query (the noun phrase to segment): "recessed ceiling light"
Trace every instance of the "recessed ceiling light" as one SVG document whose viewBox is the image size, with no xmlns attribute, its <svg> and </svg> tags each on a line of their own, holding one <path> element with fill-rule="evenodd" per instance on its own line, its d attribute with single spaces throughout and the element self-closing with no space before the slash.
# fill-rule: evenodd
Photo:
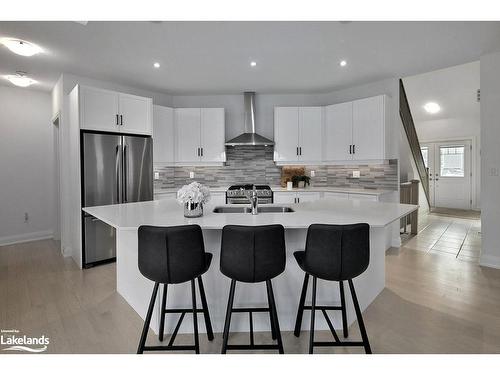
<svg viewBox="0 0 500 375">
<path fill-rule="evenodd" d="M 27 76 L 26 77 L 26 72 L 19 71 L 15 73 L 17 74 L 15 75 L 7 75 L 3 77 L 8 80 L 13 84 L 20 87 L 27 87 L 33 84 L 37 83 L 37 81 Z"/>
<path fill-rule="evenodd" d="M 0 42 L 13 52 L 19 55 L 28 57 L 43 52 L 43 49 L 36 44 L 18 39 L 8 38 L 1 38 Z"/>
<path fill-rule="evenodd" d="M 156 62 L 153 64 L 154 68 L 160 68 L 160 63 Z"/>
<path fill-rule="evenodd" d="M 257 64 L 257 62 L 255 61 L 251 61 L 250 64 L 251 67 L 255 67 Z"/>
<path fill-rule="evenodd" d="M 431 114 L 435 114 L 439 112 L 441 109 L 441 108 L 438 103 L 432 102 L 427 102 L 423 107 L 426 111 L 427 112 Z"/>
<path fill-rule="evenodd" d="M 341 67 L 345 67 L 347 64 L 346 60 L 341 60 L 339 64 Z"/>
</svg>

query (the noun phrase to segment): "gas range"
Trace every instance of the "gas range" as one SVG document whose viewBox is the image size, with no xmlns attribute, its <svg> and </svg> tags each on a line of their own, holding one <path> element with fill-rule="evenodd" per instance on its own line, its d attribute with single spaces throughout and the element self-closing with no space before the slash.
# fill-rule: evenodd
<svg viewBox="0 0 500 375">
<path fill-rule="evenodd" d="M 245 195 L 245 191 L 251 191 L 254 185 L 250 184 L 244 184 L 240 185 L 234 185 L 230 186 L 226 192 L 226 204 L 248 204 L 249 202 L 248 198 Z M 260 204 L 273 203 L 273 193 L 269 185 L 255 185 L 256 191 L 257 191 L 258 201 Z"/>
</svg>

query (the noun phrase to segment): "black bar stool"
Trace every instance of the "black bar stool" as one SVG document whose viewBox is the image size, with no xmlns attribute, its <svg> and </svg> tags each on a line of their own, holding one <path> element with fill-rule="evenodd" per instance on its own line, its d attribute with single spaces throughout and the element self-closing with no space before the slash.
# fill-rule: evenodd
<svg viewBox="0 0 500 375">
<path fill-rule="evenodd" d="M 245 350 L 278 349 L 280 355 L 284 353 L 281 335 L 271 279 L 281 274 L 285 268 L 285 248 L 284 229 L 282 225 L 253 226 L 246 226 L 228 225 L 223 228 L 221 248 L 220 269 L 223 274 L 231 279 L 230 290 L 225 321 L 223 336 L 222 355 L 228 350 Z M 250 283 L 266 282 L 266 286 L 268 302 L 268 308 L 233 308 L 236 281 Z M 228 345 L 231 316 L 233 312 L 248 312 L 250 324 L 250 345 Z M 254 345 L 253 319 L 252 312 L 268 312 L 270 316 L 270 322 L 273 340 L 277 339 L 277 344 L 263 345 Z"/>
<path fill-rule="evenodd" d="M 138 348 L 137 354 L 141 354 L 145 351 L 163 351 L 194 350 L 199 355 L 199 346 L 197 314 L 203 312 L 209 341 L 214 339 L 205 293 L 201 276 L 210 268 L 212 253 L 205 253 L 202 231 L 199 225 L 180 226 L 168 227 L 140 226 L 138 230 L 138 264 L 140 272 L 147 278 L 155 282 Z M 145 346 L 147 335 L 158 290 L 159 284 L 163 284 L 163 292 L 161 304 L 161 314 L 159 332 L 159 340 L 163 342 L 165 314 L 170 313 L 181 313 L 180 317 L 167 345 L 157 346 Z M 180 284 L 191 280 L 192 309 L 166 309 L 167 284 Z M 193 314 L 194 336 L 194 345 L 173 345 L 177 334 L 185 314 L 190 312 Z M 202 303 L 202 309 L 197 309 L 195 279 L 197 279 Z"/>
<path fill-rule="evenodd" d="M 314 346 L 363 346 L 367 355 L 372 353 L 352 279 L 361 274 L 366 270 L 369 264 L 369 225 L 362 223 L 349 225 L 334 225 L 312 224 L 308 229 L 305 251 L 293 252 L 298 264 L 305 273 L 294 333 L 296 337 L 300 336 L 301 323 L 304 309 L 311 310 L 311 318 L 309 351 L 312 355 Z M 362 338 L 362 342 L 345 341 L 341 342 L 327 314 L 326 310 L 341 310 L 343 326 L 343 337 L 348 337 L 345 300 L 343 281 L 347 281 L 349 286 Z M 317 278 L 332 281 L 338 281 L 340 290 L 341 306 L 316 306 L 316 290 Z M 316 310 L 321 310 L 335 340 L 331 342 L 314 342 L 314 334 L 315 314 Z M 313 276 L 312 297 L 312 306 L 305 306 L 305 299 L 308 285 L 309 275 Z"/>
</svg>

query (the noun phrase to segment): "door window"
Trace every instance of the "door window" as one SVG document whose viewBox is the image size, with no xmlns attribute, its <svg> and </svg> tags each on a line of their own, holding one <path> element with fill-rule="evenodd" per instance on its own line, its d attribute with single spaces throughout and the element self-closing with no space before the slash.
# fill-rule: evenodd
<svg viewBox="0 0 500 375">
<path fill-rule="evenodd" d="M 440 146 L 440 173 L 441 177 L 465 177 L 464 162 L 464 156 L 465 146 Z"/>
<path fill-rule="evenodd" d="M 421 153 L 423 158 L 424 164 L 426 168 L 429 168 L 428 164 L 428 160 L 429 148 L 426 146 L 422 147 L 421 148 Z"/>
</svg>

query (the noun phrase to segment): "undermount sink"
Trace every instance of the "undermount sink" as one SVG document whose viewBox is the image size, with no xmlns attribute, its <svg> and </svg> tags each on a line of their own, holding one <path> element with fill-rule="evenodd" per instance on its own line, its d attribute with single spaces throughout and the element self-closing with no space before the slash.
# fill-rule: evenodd
<svg viewBox="0 0 500 375">
<path fill-rule="evenodd" d="M 214 208 L 213 213 L 251 213 L 251 208 L 247 206 L 219 206 Z M 258 208 L 258 213 L 289 213 L 294 212 L 293 208 L 282 206 L 263 206 Z"/>
</svg>

